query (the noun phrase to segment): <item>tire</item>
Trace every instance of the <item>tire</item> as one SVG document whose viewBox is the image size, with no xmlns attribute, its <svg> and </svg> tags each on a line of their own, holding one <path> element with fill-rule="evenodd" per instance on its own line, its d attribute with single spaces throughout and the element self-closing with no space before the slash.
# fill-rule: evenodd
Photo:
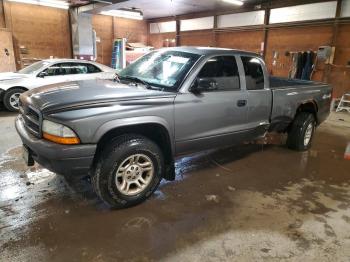
<svg viewBox="0 0 350 262">
<path fill-rule="evenodd" d="M 288 134 L 287 143 L 288 148 L 298 151 L 304 151 L 308 150 L 311 146 L 314 133 L 316 125 L 315 117 L 312 113 L 302 112 L 296 116 L 296 117 L 292 124 L 292 126 Z"/>
<path fill-rule="evenodd" d="M 18 105 L 18 100 L 16 101 L 14 100 L 16 96 L 17 97 L 19 98 L 19 95 L 24 92 L 25 92 L 25 90 L 18 88 L 14 88 L 9 90 L 4 94 L 3 102 L 5 107 L 8 111 L 15 112 L 19 110 Z"/>
<path fill-rule="evenodd" d="M 98 158 L 96 166 L 91 177 L 91 182 L 95 192 L 105 203 L 114 208 L 124 208 L 136 205 L 146 200 L 156 189 L 161 181 L 164 168 L 164 162 L 163 155 L 159 147 L 152 141 L 143 136 L 135 135 L 123 135 L 113 140 L 103 149 Z M 141 177 L 144 182 L 139 178 Z M 141 187 L 136 183 L 138 182 Z"/>
</svg>

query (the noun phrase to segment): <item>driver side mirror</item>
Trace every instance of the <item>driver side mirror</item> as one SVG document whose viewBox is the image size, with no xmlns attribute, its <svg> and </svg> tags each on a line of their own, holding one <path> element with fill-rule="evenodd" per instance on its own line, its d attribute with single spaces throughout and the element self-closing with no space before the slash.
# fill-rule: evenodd
<svg viewBox="0 0 350 262">
<path fill-rule="evenodd" d="M 47 72 L 43 71 L 44 72 L 40 72 L 37 76 L 41 78 L 43 78 L 49 75 L 48 74 Z"/>
<path fill-rule="evenodd" d="M 200 93 L 206 91 L 213 91 L 218 89 L 217 84 L 217 83 L 214 79 L 202 78 L 197 78 L 193 84 L 191 88 L 191 91 L 194 93 Z"/>
</svg>

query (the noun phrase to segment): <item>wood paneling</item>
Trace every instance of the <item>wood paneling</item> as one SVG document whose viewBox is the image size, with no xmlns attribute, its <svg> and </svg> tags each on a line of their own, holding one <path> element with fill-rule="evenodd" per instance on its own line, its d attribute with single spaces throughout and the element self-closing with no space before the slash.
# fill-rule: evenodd
<svg viewBox="0 0 350 262">
<path fill-rule="evenodd" d="M 51 56 L 63 58 L 71 57 L 71 45 L 68 12 L 67 10 L 34 5 L 26 4 L 12 3 L 7 2 L 5 9 L 6 15 L 10 23 L 9 27 L 11 28 L 13 35 L 15 44 L 15 48 L 19 49 L 19 46 L 23 46 L 28 50 L 28 54 L 22 55 L 22 57 L 43 59 Z"/>
<path fill-rule="evenodd" d="M 165 43 L 167 39 L 174 39 L 176 38 L 176 34 L 175 32 L 173 33 L 166 33 L 154 34 L 150 34 L 148 40 L 148 45 L 152 46 L 156 49 L 160 48 L 165 47 Z"/>
<path fill-rule="evenodd" d="M 120 18 L 114 17 L 114 37 L 117 38 L 127 38 L 129 43 L 130 42 L 138 42 L 142 43 L 147 44 L 148 40 L 148 35 L 147 22 L 142 20 L 142 21 L 137 20 Z"/>
<path fill-rule="evenodd" d="M 282 76 L 287 77 L 291 66 L 291 56 L 287 56 L 284 54 L 288 51 L 292 52 L 295 51 L 303 51 L 312 50 L 317 51 L 319 46 L 326 45 L 330 45 L 332 38 L 332 26 L 312 26 L 310 27 L 282 28 L 269 30 L 267 50 L 265 59 L 268 67 L 271 73 L 276 76 Z M 324 71 L 322 64 L 319 64 L 318 69 L 314 75 L 314 80 L 322 80 Z M 278 52 L 278 57 L 276 65 L 272 65 L 274 52 Z"/>
<path fill-rule="evenodd" d="M 261 44 L 264 40 L 264 32 L 262 31 L 239 31 L 235 32 L 217 32 L 216 35 L 216 43 L 218 47 L 220 47 L 238 49 L 250 51 L 258 53 L 261 51 Z"/>
<path fill-rule="evenodd" d="M 0 72 L 11 72 L 16 70 L 15 63 L 15 59 L 13 47 L 12 34 L 11 32 L 5 29 L 0 29 L 0 40 L 1 38 L 0 45 L 0 62 L 1 60 L 0 67 Z"/>
<path fill-rule="evenodd" d="M 96 32 L 97 37 L 99 37 L 100 41 L 97 45 L 97 62 L 110 66 L 111 64 L 112 49 L 113 41 L 113 17 L 109 16 L 98 15 L 94 15 L 92 19 L 93 28 Z"/>
<path fill-rule="evenodd" d="M 346 66 L 350 60 L 350 25 L 339 25 L 338 32 L 335 43 L 336 47 L 334 60 L 329 77 L 329 81 L 333 87 L 333 93 L 334 97 L 340 97 L 346 92 L 350 92 L 350 67 Z"/>
<path fill-rule="evenodd" d="M 180 32 L 180 45 L 185 46 L 203 46 L 207 47 L 211 46 L 215 46 L 215 42 L 213 30 L 199 30 L 197 31 L 192 31 Z"/>
<path fill-rule="evenodd" d="M 147 45 L 148 41 L 147 22 L 143 21 L 128 19 L 99 15 L 94 15 L 92 19 L 93 28 L 96 32 L 97 36 L 101 39 L 100 43 L 97 43 L 97 55 L 98 53 L 97 61 L 103 64 L 110 66 L 112 53 L 113 43 L 114 39 L 119 38 L 127 38 L 128 42 L 139 42 Z"/>
<path fill-rule="evenodd" d="M 0 0 L 0 28 L 4 28 L 6 27 L 5 20 L 4 11 L 3 0 Z"/>
<path fill-rule="evenodd" d="M 339 25 L 338 30 L 338 32 L 336 40 L 336 50 L 334 64 L 341 65 L 346 65 L 350 60 L 350 24 L 345 24 L 347 25 Z"/>
</svg>

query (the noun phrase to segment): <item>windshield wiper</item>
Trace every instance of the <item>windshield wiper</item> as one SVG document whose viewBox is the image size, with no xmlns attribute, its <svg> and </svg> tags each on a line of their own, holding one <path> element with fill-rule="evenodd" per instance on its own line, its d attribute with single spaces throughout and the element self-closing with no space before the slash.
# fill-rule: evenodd
<svg viewBox="0 0 350 262">
<path fill-rule="evenodd" d="M 151 85 L 145 81 L 139 78 L 131 76 L 119 76 L 119 79 L 124 80 L 122 79 L 133 81 L 131 82 L 139 83 L 143 84 L 147 89 L 153 89 Z"/>
</svg>

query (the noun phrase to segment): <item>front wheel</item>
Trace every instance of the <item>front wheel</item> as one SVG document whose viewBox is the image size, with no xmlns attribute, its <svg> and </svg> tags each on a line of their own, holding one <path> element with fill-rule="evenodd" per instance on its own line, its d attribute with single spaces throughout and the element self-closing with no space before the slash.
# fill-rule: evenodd
<svg viewBox="0 0 350 262">
<path fill-rule="evenodd" d="M 311 146 L 312 141 L 314 134 L 316 123 L 314 115 L 310 113 L 304 112 L 302 112 L 298 114 L 293 122 L 290 132 L 288 134 L 287 142 L 287 146 L 291 149 L 299 151 L 303 151 L 308 150 Z"/>
<path fill-rule="evenodd" d="M 6 109 L 12 112 L 15 112 L 19 110 L 19 95 L 20 97 L 21 93 L 26 92 L 22 89 L 18 88 L 14 88 L 5 92 L 4 98 L 3 102 Z"/>
<path fill-rule="evenodd" d="M 116 208 L 123 208 L 132 206 L 141 203 L 151 195 L 156 189 L 161 181 L 164 164 L 163 156 L 159 147 L 152 141 L 142 136 L 134 135 L 125 135 L 115 139 L 103 149 L 97 162 L 96 167 L 93 173 L 91 181 L 95 191 L 102 200 L 109 205 Z"/>
</svg>

